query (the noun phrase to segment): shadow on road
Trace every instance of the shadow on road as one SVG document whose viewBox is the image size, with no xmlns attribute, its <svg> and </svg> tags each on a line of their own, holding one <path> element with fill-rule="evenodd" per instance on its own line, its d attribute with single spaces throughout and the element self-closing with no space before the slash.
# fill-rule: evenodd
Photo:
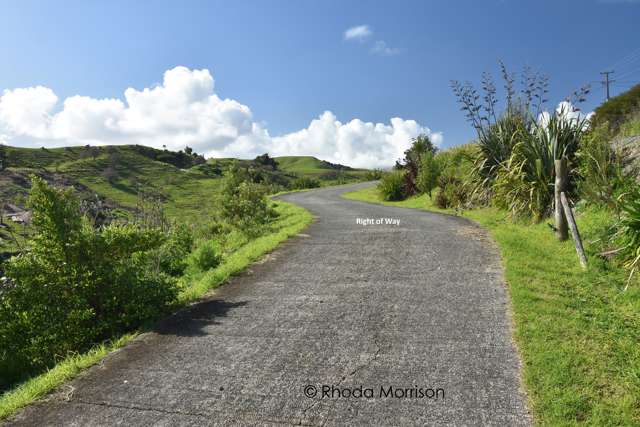
<svg viewBox="0 0 640 427">
<path fill-rule="evenodd" d="M 205 330 L 207 326 L 220 324 L 216 319 L 227 316 L 228 312 L 235 308 L 244 306 L 248 303 L 246 301 L 234 302 L 227 302 L 223 300 L 208 300 L 191 306 L 160 322 L 153 331 L 162 335 L 172 335 L 189 337 L 192 336 L 203 336 L 208 334 Z"/>
</svg>

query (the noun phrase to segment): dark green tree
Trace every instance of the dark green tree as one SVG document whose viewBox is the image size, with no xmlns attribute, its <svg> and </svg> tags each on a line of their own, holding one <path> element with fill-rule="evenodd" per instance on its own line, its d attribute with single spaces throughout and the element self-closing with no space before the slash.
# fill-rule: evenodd
<svg viewBox="0 0 640 427">
<path fill-rule="evenodd" d="M 436 158 L 434 152 L 428 151 L 423 154 L 420 160 L 420 168 L 417 180 L 417 185 L 420 192 L 429 194 L 430 199 L 432 196 L 432 191 L 437 187 L 438 177 L 440 176 L 441 170 L 440 165 Z"/>
<path fill-rule="evenodd" d="M 426 134 L 421 134 L 412 140 L 412 145 L 404 154 L 404 158 L 396 162 L 395 168 L 407 171 L 404 175 L 405 194 L 409 196 L 417 194 L 419 191 L 417 184 L 417 180 L 420 168 L 420 163 L 422 155 L 426 153 L 430 153 L 434 155 L 437 153 L 437 148 Z"/>
<path fill-rule="evenodd" d="M 268 153 L 264 153 L 264 154 L 257 156 L 254 160 L 256 164 L 263 166 L 269 167 L 273 170 L 277 170 L 278 166 L 277 162 L 274 158 L 270 157 Z"/>
</svg>

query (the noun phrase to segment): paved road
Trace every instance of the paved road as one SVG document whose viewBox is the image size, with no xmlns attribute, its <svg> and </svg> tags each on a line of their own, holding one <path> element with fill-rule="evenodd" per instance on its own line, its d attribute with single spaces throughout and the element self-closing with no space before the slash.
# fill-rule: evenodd
<svg viewBox="0 0 640 427">
<path fill-rule="evenodd" d="M 184 310 L 61 389 L 46 402 L 32 405 L 9 422 L 18 425 L 300 425 L 529 425 L 530 421 L 519 385 L 518 359 L 510 335 L 507 297 L 496 250 L 481 230 L 462 219 L 419 211 L 347 201 L 338 196 L 352 186 L 286 195 L 281 198 L 300 204 L 317 215 L 317 221 L 300 236 L 284 244 L 265 261 L 223 287 L 209 299 Z M 389 218 L 399 220 L 399 225 L 357 225 L 357 218 Z M 323 385 L 334 386 L 328 397 L 320 398 Z M 319 392 L 315 399 L 304 396 L 314 388 Z"/>
</svg>

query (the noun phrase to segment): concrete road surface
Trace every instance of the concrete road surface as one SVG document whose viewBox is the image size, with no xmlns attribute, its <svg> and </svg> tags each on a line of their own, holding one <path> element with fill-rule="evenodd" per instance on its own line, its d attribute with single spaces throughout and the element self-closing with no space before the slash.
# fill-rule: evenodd
<svg viewBox="0 0 640 427">
<path fill-rule="evenodd" d="M 286 195 L 280 198 L 307 208 L 318 217 L 313 225 L 204 301 L 185 309 L 60 389 L 44 401 L 28 407 L 7 422 L 11 425 L 59 425 L 70 426 L 125 425 L 436 425 L 529 425 L 531 421 L 519 380 L 519 360 L 511 337 L 508 299 L 497 251 L 482 230 L 463 219 L 415 210 L 381 206 L 345 200 L 339 194 L 370 183 Z"/>
</svg>

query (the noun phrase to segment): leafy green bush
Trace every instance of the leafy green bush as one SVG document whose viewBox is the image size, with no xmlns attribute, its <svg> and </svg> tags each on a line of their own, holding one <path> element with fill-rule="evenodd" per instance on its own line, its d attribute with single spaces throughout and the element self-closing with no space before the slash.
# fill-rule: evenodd
<svg viewBox="0 0 640 427">
<path fill-rule="evenodd" d="M 193 254 L 194 261 L 199 270 L 204 271 L 216 268 L 220 264 L 221 258 L 218 252 L 215 242 L 211 240 L 208 240 L 203 243 Z"/>
<path fill-rule="evenodd" d="M 267 197 L 268 189 L 264 186 L 250 181 L 245 173 L 238 169 L 232 168 L 229 172 L 222 193 L 222 198 L 221 213 L 222 217 L 230 223 L 244 230 L 249 234 L 258 234 L 261 228 L 269 222 L 275 215 L 275 211 L 269 207 Z"/>
<path fill-rule="evenodd" d="M 420 159 L 420 167 L 417 178 L 417 187 L 421 193 L 427 193 L 431 199 L 433 189 L 436 189 L 438 178 L 441 172 L 440 165 L 433 152 L 425 152 Z"/>
<path fill-rule="evenodd" d="M 181 224 L 175 225 L 166 233 L 166 240 L 155 253 L 160 269 L 164 272 L 174 277 L 181 276 L 187 267 L 187 260 L 188 256 L 191 252 L 193 245 L 193 233 L 187 225 Z"/>
<path fill-rule="evenodd" d="M 405 171 L 400 170 L 389 173 L 382 177 L 377 187 L 383 199 L 387 201 L 398 201 L 403 200 L 408 196 L 405 192 L 405 177 L 404 179 Z"/>
<path fill-rule="evenodd" d="M 316 179 L 314 179 L 310 177 L 300 177 L 295 180 L 292 185 L 294 189 L 306 189 L 319 188 L 321 185 L 320 181 Z"/>
<path fill-rule="evenodd" d="M 462 180 L 456 176 L 449 174 L 443 174 L 438 179 L 438 184 L 439 190 L 435 198 L 434 202 L 436 206 L 442 209 L 463 207 L 467 202 L 469 195 L 469 191 Z"/>
<path fill-rule="evenodd" d="M 570 111 L 562 109 L 545 116 L 533 126 L 530 131 L 524 130 L 514 135 L 516 142 L 508 159 L 500 164 L 496 171 L 493 186 L 495 204 L 510 211 L 515 216 L 532 216 L 536 222 L 550 214 L 554 198 L 555 160 L 566 159 L 568 163 L 569 179 L 569 192 L 574 190 L 576 174 L 576 153 L 587 126 L 586 118 L 570 117 Z"/>
<path fill-rule="evenodd" d="M 176 281 L 159 269 L 154 254 L 163 244 L 164 237 L 158 229 L 140 229 L 133 225 L 110 225 L 95 230 L 81 214 L 78 201 L 69 190 L 52 189 L 41 178 L 33 178 L 29 204 L 33 212 L 34 233 L 29 244 L 30 249 L 6 262 L 3 267 L 9 280 L 0 285 L 0 376 L 3 387 L 50 366 L 71 352 L 83 351 L 95 343 L 136 327 L 166 311 L 177 298 Z"/>
<path fill-rule="evenodd" d="M 478 174 L 482 177 L 485 186 L 491 186 L 500 168 L 512 155 L 513 149 L 522 136 L 528 134 L 531 123 L 531 120 L 523 113 L 517 110 L 507 112 L 498 118 L 495 123 L 478 129 L 478 137 L 477 141 L 480 149 L 480 155 L 476 166 Z"/>
<path fill-rule="evenodd" d="M 402 170 L 405 172 L 403 176 L 404 180 L 404 188 L 403 192 L 405 198 L 411 196 L 418 194 L 419 190 L 417 182 L 420 167 L 421 157 L 425 154 L 430 152 L 433 156 L 437 151 L 437 147 L 435 146 L 427 135 L 422 134 L 412 140 L 412 146 L 404 152 L 404 158 L 396 162 L 395 168 L 398 170 Z"/>
<path fill-rule="evenodd" d="M 618 199 L 620 195 L 637 185 L 633 176 L 633 169 L 630 158 L 623 148 L 617 149 L 610 142 L 612 136 L 606 125 L 602 125 L 592 130 L 582 140 L 577 155 L 578 159 L 578 188 L 580 196 L 588 202 L 606 206 L 612 209 L 618 210 Z"/>
</svg>

